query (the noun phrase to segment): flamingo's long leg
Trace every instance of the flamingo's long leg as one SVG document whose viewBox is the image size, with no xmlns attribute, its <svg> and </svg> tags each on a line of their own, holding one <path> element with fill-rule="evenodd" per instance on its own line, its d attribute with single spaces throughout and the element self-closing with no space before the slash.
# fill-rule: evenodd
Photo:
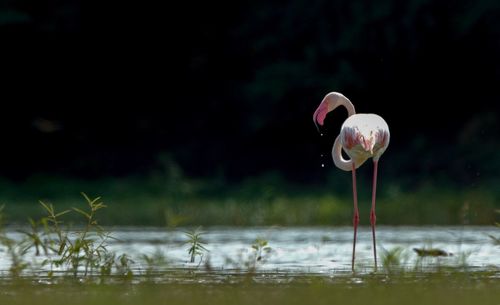
<svg viewBox="0 0 500 305">
<path fill-rule="evenodd" d="M 357 233 L 357 229 L 359 221 L 358 201 L 357 198 L 356 177 L 356 170 L 354 162 L 352 164 L 352 178 L 353 190 L 354 212 L 353 217 L 354 235 L 353 242 L 352 263 L 352 271 L 354 272 L 355 255 L 356 241 Z"/>
<path fill-rule="evenodd" d="M 375 264 L 375 271 L 377 271 L 377 263 L 376 242 L 376 215 L 375 211 L 376 203 L 376 197 L 377 179 L 378 161 L 374 161 L 373 183 L 372 190 L 372 205 L 370 215 L 370 221 L 372 229 L 373 248 Z"/>
</svg>

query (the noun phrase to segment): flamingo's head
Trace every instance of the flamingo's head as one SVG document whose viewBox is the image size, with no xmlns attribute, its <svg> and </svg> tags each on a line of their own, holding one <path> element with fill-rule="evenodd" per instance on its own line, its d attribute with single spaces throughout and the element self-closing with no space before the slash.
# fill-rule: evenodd
<svg viewBox="0 0 500 305">
<path fill-rule="evenodd" d="M 327 94 L 321 103 L 316 110 L 313 115 L 313 120 L 319 131 L 319 126 L 323 126 L 325 118 L 328 113 L 336 108 L 341 105 L 349 106 L 348 111 L 350 116 L 355 113 L 354 108 L 350 102 L 345 96 L 340 93 L 336 92 L 332 92 Z"/>
<path fill-rule="evenodd" d="M 319 131 L 319 126 L 323 126 L 324 125 L 324 121 L 329 111 L 331 111 L 329 108 L 330 103 L 324 100 L 318 107 L 314 113 L 313 116 L 313 120 L 316 125 Z"/>
</svg>

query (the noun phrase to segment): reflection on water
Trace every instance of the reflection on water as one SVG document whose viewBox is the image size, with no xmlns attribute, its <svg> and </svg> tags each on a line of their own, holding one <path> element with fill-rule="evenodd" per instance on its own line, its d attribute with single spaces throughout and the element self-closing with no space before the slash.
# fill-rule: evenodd
<svg viewBox="0 0 500 305">
<path fill-rule="evenodd" d="M 277 227 L 255 228 L 238 228 L 215 227 L 206 229 L 202 238 L 209 252 L 203 256 L 204 261 L 208 261 L 213 270 L 222 271 L 237 268 L 245 268 L 245 264 L 254 258 L 254 250 L 250 247 L 257 237 L 268 240 L 271 251 L 266 258 L 258 262 L 258 270 L 269 271 L 328 274 L 333 272 L 350 270 L 353 231 L 351 227 L 311 227 L 291 228 Z M 409 265 L 414 266 L 418 257 L 411 249 L 416 248 L 437 248 L 453 253 L 453 256 L 426 259 L 425 264 L 435 264 L 456 266 L 466 254 L 466 264 L 476 270 L 500 265 L 500 246 L 493 245 L 488 235 L 500 236 L 500 229 L 493 227 L 388 227 L 380 226 L 377 231 L 377 237 L 379 257 L 383 255 L 384 249 L 389 250 L 399 246 L 405 249 L 403 253 Z M 194 264 L 189 262 L 185 233 L 186 229 L 168 231 L 162 228 L 113 228 L 113 236 L 117 239 L 109 241 L 109 249 L 119 254 L 126 253 L 136 259 L 137 269 L 144 270 L 140 258 L 142 254 L 152 255 L 156 253 L 162 253 L 168 261 L 168 268 L 185 268 L 196 267 L 199 263 L 199 257 Z M 358 232 L 358 243 L 356 249 L 356 256 L 359 270 L 371 271 L 373 266 L 371 232 L 369 227 L 362 227 Z M 0 255 L 0 270 L 8 270 L 11 260 L 5 255 Z M 17 239 L 23 238 L 20 234 L 13 230 L 8 233 L 9 237 Z"/>
</svg>

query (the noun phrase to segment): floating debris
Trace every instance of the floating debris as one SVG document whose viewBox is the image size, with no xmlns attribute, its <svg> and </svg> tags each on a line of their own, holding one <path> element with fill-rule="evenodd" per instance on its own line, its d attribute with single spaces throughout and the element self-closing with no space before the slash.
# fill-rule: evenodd
<svg viewBox="0 0 500 305">
<path fill-rule="evenodd" d="M 423 249 L 413 248 L 413 249 L 418 255 L 419 256 L 423 257 L 428 256 L 436 257 L 439 256 L 453 256 L 453 254 L 440 249 Z"/>
</svg>

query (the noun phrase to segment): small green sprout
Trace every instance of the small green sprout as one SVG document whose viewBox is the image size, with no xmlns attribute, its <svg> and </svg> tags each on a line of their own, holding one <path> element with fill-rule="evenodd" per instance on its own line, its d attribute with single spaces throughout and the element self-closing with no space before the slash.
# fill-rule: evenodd
<svg viewBox="0 0 500 305">
<path fill-rule="evenodd" d="M 201 236 L 206 232 L 201 231 L 201 227 L 199 227 L 194 230 L 190 232 L 185 232 L 185 234 L 188 239 L 189 240 L 184 243 L 190 245 L 188 249 L 188 253 L 190 256 L 190 262 L 194 264 L 196 256 L 200 256 L 200 264 L 203 257 L 203 253 L 207 251 L 208 251 L 205 247 L 206 243 L 201 240 Z"/>
<path fill-rule="evenodd" d="M 271 249 L 268 245 L 268 241 L 262 238 L 257 238 L 252 245 L 252 249 L 256 250 L 255 251 L 255 261 L 261 261 L 263 257 L 263 253 L 264 253 L 264 257 L 267 257 L 267 254 L 270 253 Z"/>
</svg>

